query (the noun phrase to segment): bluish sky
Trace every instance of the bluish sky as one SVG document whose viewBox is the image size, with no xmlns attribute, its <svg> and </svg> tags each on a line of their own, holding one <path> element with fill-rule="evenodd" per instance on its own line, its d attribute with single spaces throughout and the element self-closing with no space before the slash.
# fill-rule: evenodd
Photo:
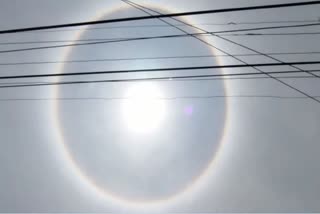
<svg viewBox="0 0 320 214">
<path fill-rule="evenodd" d="M 230 79 L 224 80 L 130 82 L 0 89 L 0 212 L 214 212 L 319 212 L 320 182 L 319 152 L 320 118 L 320 105 L 273 79 Z M 2 75 L 34 74 L 176 67 L 233 64 L 241 63 L 229 57 L 212 57 L 171 59 L 122 60 L 130 58 L 142 58 L 174 56 L 219 55 L 224 54 L 192 37 L 116 43 L 1 54 L 0 63 L 83 60 L 90 59 L 123 59 L 116 61 L 104 61 L 85 63 L 51 63 L 32 65 L 0 66 Z M 1 0 L 0 9 L 0 29 L 4 29 L 134 16 L 147 15 L 117 0 L 101 1 L 69 0 L 65 1 L 13 0 Z M 47 32 L 33 32 L 0 36 L 0 42 L 6 42 L 117 38 L 182 34 L 178 29 L 167 27 L 160 19 L 136 22 L 91 26 L 99 29 L 73 28 Z M 240 22 L 318 20 L 320 6 L 307 6 L 296 8 L 252 11 L 184 17 L 185 22 L 195 24 L 208 31 L 256 27 L 252 24 L 232 25 L 210 25 Z M 319 35 L 300 35 L 295 36 L 224 36 L 264 53 L 320 51 Z M 194 1 L 182 0 L 136 0 L 135 2 L 165 13 L 280 3 L 274 0 L 239 1 L 205 0 Z M 253 68 L 216 70 L 197 70 L 73 77 L 24 80 L 34 82 L 157 77 L 173 75 L 221 74 L 225 73 L 256 72 Z M 320 80 L 315 78 L 283 79 L 283 81 L 313 96 L 320 96 Z M 203 40 L 224 51 L 233 54 L 252 54 L 250 51 L 213 36 L 202 36 Z M 319 60 L 320 54 L 306 55 L 276 55 L 281 61 L 306 61 Z M 314 27 L 268 30 L 263 33 L 304 32 L 319 32 L 319 27 Z M 137 99 L 139 113 L 130 111 L 136 107 L 127 96 L 138 91 L 137 96 L 157 96 L 146 102 Z M 241 60 L 250 63 L 271 63 L 276 62 L 263 56 L 241 56 Z M 28 44 L 24 45 L 1 45 L 1 50 L 39 46 L 46 44 Z M 261 68 L 265 71 L 294 70 L 289 66 Z M 199 32 L 189 27 L 179 26 L 190 33 Z M 136 128 L 142 124 L 145 132 L 135 132 Z M 300 67 L 304 69 L 317 69 L 317 65 Z M 164 19 L 174 25 L 178 22 L 170 19 Z M 280 2 L 300 2 L 284 0 Z M 276 24 L 262 24 L 268 26 Z"/>
</svg>

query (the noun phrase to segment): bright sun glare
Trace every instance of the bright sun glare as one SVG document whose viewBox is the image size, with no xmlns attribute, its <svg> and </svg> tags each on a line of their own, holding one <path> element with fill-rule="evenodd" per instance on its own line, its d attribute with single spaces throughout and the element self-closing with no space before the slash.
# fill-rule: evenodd
<svg viewBox="0 0 320 214">
<path fill-rule="evenodd" d="M 130 131 L 141 134 L 149 133 L 154 131 L 158 128 L 162 121 L 165 115 L 165 104 L 162 93 L 156 85 L 151 83 L 140 83 L 134 85 L 130 87 L 126 94 L 126 98 L 127 98 L 123 104 L 123 112 L 124 118 L 128 127 Z"/>
</svg>

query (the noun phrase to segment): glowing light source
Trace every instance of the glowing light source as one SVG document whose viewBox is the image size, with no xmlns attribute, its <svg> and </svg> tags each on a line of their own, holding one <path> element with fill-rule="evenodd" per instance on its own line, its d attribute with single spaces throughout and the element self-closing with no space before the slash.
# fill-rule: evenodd
<svg viewBox="0 0 320 214">
<path fill-rule="evenodd" d="M 130 87 L 126 94 L 126 99 L 123 104 L 123 114 L 127 125 L 130 130 L 136 133 L 149 133 L 156 130 L 159 126 L 163 119 L 165 115 L 165 103 L 162 95 L 159 89 L 155 84 L 149 83 L 140 83 L 131 87 Z"/>
</svg>

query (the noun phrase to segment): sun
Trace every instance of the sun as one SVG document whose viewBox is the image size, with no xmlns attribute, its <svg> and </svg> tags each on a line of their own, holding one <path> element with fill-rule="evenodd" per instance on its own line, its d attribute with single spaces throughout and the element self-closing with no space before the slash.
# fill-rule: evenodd
<svg viewBox="0 0 320 214">
<path fill-rule="evenodd" d="M 165 103 L 160 89 L 155 84 L 151 83 L 139 83 L 129 87 L 127 92 L 123 104 L 123 113 L 124 119 L 128 129 L 134 133 L 143 134 L 149 133 L 153 132 L 157 130 L 161 124 L 164 118 L 165 114 Z"/>
</svg>

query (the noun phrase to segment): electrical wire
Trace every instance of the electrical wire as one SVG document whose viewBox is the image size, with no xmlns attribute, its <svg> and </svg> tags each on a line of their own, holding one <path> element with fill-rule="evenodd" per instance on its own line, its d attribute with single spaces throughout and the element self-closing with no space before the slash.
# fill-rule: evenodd
<svg viewBox="0 0 320 214">
<path fill-rule="evenodd" d="M 62 81 L 42 83 L 37 84 L 31 83 L 13 84 L 7 83 L 4 85 L 0 85 L 0 88 L 19 88 L 34 87 L 44 86 L 67 85 L 71 85 L 99 83 L 112 83 L 129 82 L 133 82 L 156 81 L 167 81 L 186 80 L 199 81 L 198 77 L 199 78 L 221 78 L 218 80 L 225 80 L 222 77 L 228 77 L 226 81 L 230 77 L 255 76 L 264 75 L 260 72 L 246 72 L 242 73 L 238 73 L 218 74 L 198 75 L 178 76 L 153 77 L 145 78 L 132 78 L 112 79 L 88 80 L 82 81 L 84 80 L 78 81 Z M 273 75 L 276 74 L 293 74 L 306 73 L 301 71 L 275 71 L 271 72 L 265 72 L 265 74 Z M 311 72 L 320 72 L 320 70 L 308 70 Z M 316 77 L 311 77 L 314 78 Z"/>
<path fill-rule="evenodd" d="M 320 32 L 300 32 L 296 33 L 255 33 L 239 34 L 223 34 L 220 36 L 291 36 L 308 35 L 319 35 L 320 33 Z"/>
<path fill-rule="evenodd" d="M 80 26 L 95 25 L 99 24 L 114 23 L 142 20 L 143 20 L 172 17 L 187 16 L 195 15 L 212 14 L 231 12 L 257 10 L 266 9 L 283 8 L 294 7 L 312 5 L 316 5 L 320 4 L 320 1 L 308 1 L 306 2 L 300 2 L 280 4 L 271 4 L 267 5 L 253 6 L 233 8 L 228 8 L 211 10 L 193 11 L 189 12 L 175 13 L 159 15 L 150 17 L 151 16 L 130 17 L 126 18 L 122 18 L 102 20 L 82 22 L 62 24 L 31 27 L 23 28 L 10 29 L 6 30 L 0 30 L 0 34 L 4 34 L 35 31 L 41 30 L 61 28 L 64 28 Z"/>
<path fill-rule="evenodd" d="M 153 97 L 149 99 L 156 100 L 161 100 L 172 101 L 184 99 L 214 99 L 223 98 L 221 99 L 230 98 L 254 98 L 275 99 L 279 100 L 280 99 L 286 99 L 301 100 L 308 99 L 307 97 L 291 96 L 268 95 L 210 95 L 206 96 L 200 95 L 202 96 L 186 96 L 164 97 Z M 20 101 L 18 102 L 25 101 L 102 101 L 129 100 L 132 98 L 128 97 L 62 97 L 60 98 L 0 98 L 0 102 L 15 102 Z M 320 96 L 315 96 L 313 97 L 320 98 Z"/>
<path fill-rule="evenodd" d="M 280 60 L 271 56 L 266 55 L 260 52 L 246 46 L 225 38 L 221 36 L 214 34 L 210 33 L 213 35 L 219 38 L 229 42 L 233 44 L 235 44 L 241 47 L 245 48 L 258 54 L 260 54 L 266 57 L 274 60 L 281 63 L 284 62 Z M 320 101 L 299 89 L 277 78 L 267 74 L 266 75 L 273 79 L 286 86 L 306 96 L 320 104 Z M 129 0 L 120 0 L 146 13 L 151 16 L 154 16 L 147 11 L 146 10 L 154 11 L 157 15 L 161 15 L 161 13 L 143 6 L 139 4 L 133 2 Z M 175 18 L 170 18 L 179 22 L 187 25 L 201 31 L 205 33 L 209 32 L 205 30 Z M 245 65 L 249 65 L 247 63 L 241 59 L 230 54 L 220 49 L 219 50 L 233 58 L 245 64 Z M 320 77 L 315 74 L 304 70 L 291 64 L 291 67 L 307 73 L 316 77 Z M 254 69 L 264 74 L 265 74 L 261 69 L 257 68 L 254 66 L 251 67 L 254 68 Z M 168 24 L 171 25 L 171 24 L 165 21 L 160 18 L 157 18 L 164 22 Z M 212 44 L 206 42 L 202 40 L 200 40 L 200 41 L 210 45 Z M 199 40 L 196 36 L 195 38 Z"/>
<path fill-rule="evenodd" d="M 31 74 L 4 76 L 0 76 L 0 79 L 14 79 L 35 78 L 52 77 L 73 76 L 94 75 L 117 74 L 123 73 L 127 74 L 148 72 L 154 72 L 173 71 L 196 70 L 220 69 L 227 68 L 236 68 L 259 67 L 272 67 L 276 66 L 299 65 L 313 65 L 320 64 L 320 61 L 292 61 L 294 62 L 272 63 L 268 63 L 246 64 L 236 64 L 224 65 L 202 66 L 179 67 L 156 68 L 148 69 L 143 69 L 121 70 L 98 71 L 80 72 L 58 73 L 36 74 Z M 259 74 L 265 74 L 264 72 Z"/>
<path fill-rule="evenodd" d="M 31 65 L 52 64 L 77 63 L 81 63 L 102 62 L 107 62 L 128 61 L 149 60 L 162 60 L 183 59 L 194 59 L 209 58 L 230 57 L 229 55 L 223 54 L 218 54 L 216 55 L 187 55 L 167 56 L 147 57 L 143 57 L 121 58 L 111 58 L 89 59 L 82 59 L 54 61 L 39 61 L 5 62 L 0 62 L 0 66 L 8 66 L 27 65 Z M 320 52 L 314 51 L 316 52 L 273 52 L 265 53 L 265 54 L 274 56 L 283 55 L 319 55 L 320 53 Z M 233 54 L 233 56 L 242 57 L 261 56 L 260 54 Z"/>
<path fill-rule="evenodd" d="M 16 49 L 4 50 L 0 50 L 0 54 L 3 53 L 9 53 L 18 52 L 29 51 L 58 48 L 73 47 L 77 46 L 96 45 L 100 44 L 117 43 L 135 41 L 140 41 L 158 39 L 163 39 L 178 38 L 194 36 L 201 36 L 208 35 L 219 36 L 216 34 L 225 33 L 237 32 L 246 31 L 253 31 L 269 29 L 273 29 L 294 28 L 306 27 L 315 26 L 319 26 L 320 24 L 320 23 L 316 23 L 314 24 L 290 25 L 286 26 L 273 26 L 269 27 L 249 28 L 239 29 L 229 30 L 225 30 L 212 32 L 202 33 L 191 33 L 187 35 L 185 34 L 165 35 L 161 36 L 143 37 L 139 37 L 123 39 L 118 39 L 112 40 L 108 39 L 104 40 L 97 40 L 93 42 L 76 43 L 60 45 L 44 46 L 25 48 Z M 78 40 L 74 40 L 75 43 Z"/>
<path fill-rule="evenodd" d="M 85 28 L 67 29 L 51 30 L 47 30 L 28 32 L 31 33 L 42 33 L 61 32 L 80 31 L 84 30 L 84 29 L 89 31 L 94 30 L 115 29 L 126 29 L 147 28 L 167 28 L 170 26 L 166 25 L 157 25 L 150 24 L 146 25 L 134 25 L 116 26 L 96 27 Z M 295 24 L 300 23 L 316 23 L 320 21 L 318 20 L 276 20 L 272 21 L 268 21 L 248 22 L 238 22 L 218 23 L 198 23 L 194 25 L 201 26 L 226 26 L 245 25 L 251 25 L 272 24 L 282 24 L 286 23 L 287 24 L 291 23 Z M 182 27 L 187 26 L 184 24 L 172 24 L 175 26 Z"/>
</svg>

